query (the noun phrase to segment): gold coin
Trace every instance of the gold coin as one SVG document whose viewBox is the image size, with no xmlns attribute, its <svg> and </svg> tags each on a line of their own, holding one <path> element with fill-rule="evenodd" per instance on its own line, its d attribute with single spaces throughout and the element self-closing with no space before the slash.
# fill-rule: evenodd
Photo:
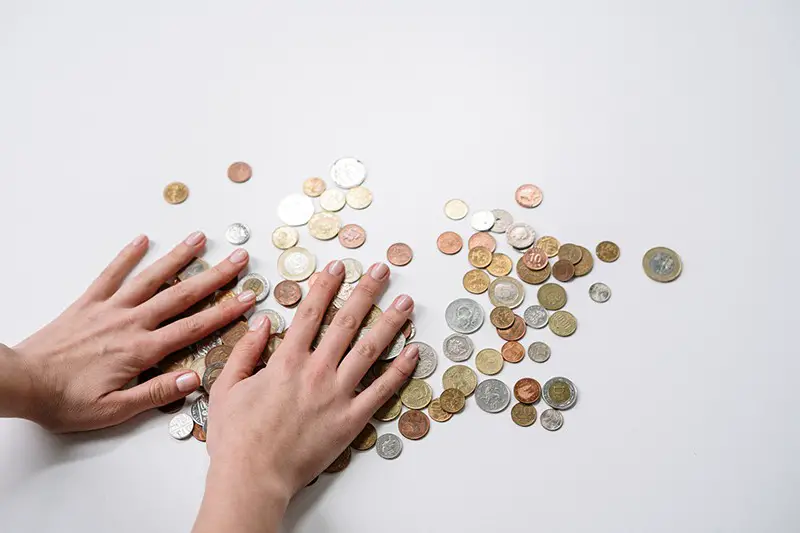
<svg viewBox="0 0 800 533">
<path fill-rule="evenodd" d="M 282 226 L 275 229 L 272 234 L 272 244 L 279 249 L 285 250 L 294 247 L 297 243 L 299 239 L 298 231 L 294 228 L 289 226 Z"/>
<path fill-rule="evenodd" d="M 477 268 L 485 268 L 491 263 L 492 259 L 492 253 L 487 249 L 483 247 L 476 247 L 469 250 L 468 259 L 471 265 Z"/>
<path fill-rule="evenodd" d="M 341 220 L 337 214 L 326 212 L 321 212 L 313 215 L 308 223 L 309 233 L 314 237 L 320 240 L 330 240 L 337 236 L 341 227 Z"/>
<path fill-rule="evenodd" d="M 171 182 L 163 189 L 163 198 L 170 204 L 176 205 L 184 202 L 188 198 L 189 190 L 187 186 L 180 182 Z"/>
<path fill-rule="evenodd" d="M 302 187 L 304 194 L 310 197 L 319 197 L 326 189 L 326 185 L 325 181 L 318 177 L 312 177 L 305 180 Z"/>
<path fill-rule="evenodd" d="M 549 236 L 542 236 L 537 242 L 535 246 L 543 250 L 548 257 L 551 258 L 559 254 L 560 243 L 555 237 Z"/>
<path fill-rule="evenodd" d="M 460 412 L 464 408 L 466 399 L 465 395 L 459 390 L 455 388 L 450 388 L 443 391 L 443 392 L 439 399 L 442 410 L 448 413 L 453 414 Z"/>
<path fill-rule="evenodd" d="M 493 309 L 490 314 L 490 321 L 497 329 L 505 329 L 509 328 L 514 324 L 515 314 L 511 308 L 504 306 L 500 306 Z"/>
<path fill-rule="evenodd" d="M 474 391 L 477 385 L 477 376 L 472 369 L 464 365 L 453 365 L 445 371 L 442 378 L 443 388 L 446 389 L 455 388 L 462 392 L 465 396 L 471 395 Z"/>
<path fill-rule="evenodd" d="M 590 251 L 584 247 L 580 246 L 579 247 L 582 253 L 581 259 L 578 263 L 574 265 L 574 276 L 578 277 L 587 275 L 592 270 L 593 266 L 593 258 Z"/>
<path fill-rule="evenodd" d="M 392 395 L 392 397 L 386 402 L 374 413 L 373 418 L 380 421 L 388 422 L 400 416 L 402 409 L 401 399 L 396 395 Z"/>
<path fill-rule="evenodd" d="M 500 253 L 493 253 L 491 261 L 487 268 L 488 272 L 494 276 L 498 277 L 502 276 L 506 276 L 511 272 L 513 265 L 512 260 L 507 255 Z"/>
<path fill-rule="evenodd" d="M 569 243 L 561 245 L 560 249 L 558 254 L 559 258 L 568 260 L 574 265 L 578 263 L 582 256 L 582 251 L 580 247 L 574 244 Z"/>
<path fill-rule="evenodd" d="M 551 277 L 552 268 L 549 262 L 543 269 L 536 271 L 529 268 L 525 264 L 522 256 L 518 261 L 516 266 L 517 274 L 521 280 L 529 284 L 537 285 L 542 283 Z"/>
<path fill-rule="evenodd" d="M 577 319 L 570 313 L 564 310 L 553 313 L 550 317 L 548 323 L 550 330 L 555 334 L 561 337 L 567 337 L 575 333 L 577 326 Z"/>
<path fill-rule="evenodd" d="M 486 291 L 490 284 L 490 277 L 482 270 L 474 269 L 467 272 L 464 276 L 462 282 L 465 289 L 469 292 L 475 294 L 480 294 Z"/>
<path fill-rule="evenodd" d="M 440 399 L 437 398 L 432 400 L 428 407 L 428 414 L 433 421 L 441 422 L 445 422 L 452 418 L 452 414 L 443 410 L 440 403 Z"/>
<path fill-rule="evenodd" d="M 536 408 L 532 405 L 520 403 L 516 403 L 511 410 L 511 416 L 513 421 L 519 426 L 526 427 L 533 425 L 537 416 Z"/>
<path fill-rule="evenodd" d="M 597 256 L 601 261 L 609 263 L 616 261 L 620 255 L 620 249 L 616 243 L 609 241 L 602 241 L 597 246 L 595 251 Z"/>
<path fill-rule="evenodd" d="M 680 256 L 671 249 L 663 247 L 656 247 L 647 251 L 643 258 L 643 267 L 647 276 L 656 281 L 661 282 L 669 282 L 674 280 L 679 277 L 682 271 L 682 262 Z"/>
<path fill-rule="evenodd" d="M 566 291 L 559 285 L 552 283 L 547 283 L 538 289 L 537 297 L 541 305 L 548 310 L 557 310 L 563 308 L 567 301 Z"/>
<path fill-rule="evenodd" d="M 476 357 L 476 368 L 482 373 L 486 375 L 495 375 L 502 370 L 504 361 L 500 352 L 495 349 L 488 348 L 479 351 Z"/>
<path fill-rule="evenodd" d="M 411 409 L 423 409 L 428 406 L 432 399 L 432 390 L 427 383 L 419 379 L 412 378 L 400 389 L 400 397 L 402 404 Z"/>
<path fill-rule="evenodd" d="M 360 451 L 365 451 L 371 449 L 376 444 L 377 438 L 377 430 L 371 423 L 367 423 L 360 433 L 355 438 L 350 445 L 353 448 Z"/>
<path fill-rule="evenodd" d="M 371 191 L 365 187 L 361 186 L 357 186 L 347 191 L 345 199 L 347 204 L 352 208 L 359 210 L 364 209 L 369 206 L 372 202 L 373 197 Z"/>
</svg>

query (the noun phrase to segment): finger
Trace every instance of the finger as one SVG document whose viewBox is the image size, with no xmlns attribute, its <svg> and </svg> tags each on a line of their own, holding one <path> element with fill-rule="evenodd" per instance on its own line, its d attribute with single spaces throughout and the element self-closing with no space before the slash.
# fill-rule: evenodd
<svg viewBox="0 0 800 533">
<path fill-rule="evenodd" d="M 148 238 L 144 235 L 140 235 L 119 252 L 115 259 L 110 263 L 90 286 L 85 293 L 85 297 L 94 300 L 103 300 L 112 296 L 120 287 L 127 276 L 146 253 L 148 246 Z"/>
<path fill-rule="evenodd" d="M 383 351 L 395 337 L 413 311 L 414 303 L 408 295 L 402 295 L 397 297 L 390 307 L 372 328 L 369 333 L 359 340 L 341 362 L 338 369 L 338 380 L 347 391 L 352 391 Z"/>
<path fill-rule="evenodd" d="M 416 345 L 411 345 L 406 347 L 392 363 L 385 373 L 379 377 L 368 387 L 353 399 L 352 408 L 354 409 L 356 418 L 360 417 L 367 419 L 373 415 L 377 409 L 383 405 L 410 377 L 414 371 L 419 357 L 419 351 Z"/>
<path fill-rule="evenodd" d="M 175 276 L 177 272 L 192 260 L 202 249 L 206 242 L 206 236 L 201 232 L 196 230 L 167 254 L 141 272 L 117 292 L 114 299 L 125 305 L 135 306 L 152 297 L 162 285 Z"/>
<path fill-rule="evenodd" d="M 341 261 L 337 260 L 328 264 L 326 268 L 318 274 L 309 293 L 300 305 L 293 320 L 292 325 L 285 341 L 307 350 L 317 333 L 325 311 L 338 290 L 344 277 L 345 269 L 344 265 Z"/>
<path fill-rule="evenodd" d="M 200 385 L 200 378 L 194 371 L 177 371 L 158 376 L 132 388 L 115 392 L 107 397 L 117 408 L 118 418 L 117 422 L 125 421 L 142 412 L 168 404 L 186 396 L 197 389 Z"/>
<path fill-rule="evenodd" d="M 376 263 L 370 267 L 367 274 L 363 276 L 347 302 L 336 315 L 326 333 L 317 351 L 326 359 L 326 363 L 335 367 L 344 354 L 372 304 L 387 282 L 390 274 L 388 266 L 383 263 Z"/>
<path fill-rule="evenodd" d="M 153 328 L 159 324 L 185 310 L 223 285 L 238 275 L 248 262 L 248 253 L 243 249 L 237 249 L 226 259 L 205 272 L 192 277 L 161 292 L 138 307 L 142 314 L 146 326 Z"/>
<path fill-rule="evenodd" d="M 225 365 L 222 372 L 214 384 L 213 391 L 216 393 L 229 390 L 237 383 L 252 375 L 253 370 L 258 362 L 268 340 L 271 326 L 269 319 L 265 316 L 261 316 L 249 327 L 250 331 L 238 342 Z"/>
</svg>

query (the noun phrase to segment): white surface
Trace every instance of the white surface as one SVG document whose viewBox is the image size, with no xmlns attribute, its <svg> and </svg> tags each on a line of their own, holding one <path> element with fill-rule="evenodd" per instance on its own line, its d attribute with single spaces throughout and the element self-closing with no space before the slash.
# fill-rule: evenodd
<svg viewBox="0 0 800 533">
<path fill-rule="evenodd" d="M 800 435 L 794 390 L 799 367 L 796 345 L 799 111 L 798 10 L 796 2 L 461 2 L 216 2 L 212 8 L 195 1 L 45 2 L 6 0 L 0 6 L 0 216 L 3 342 L 12 345 L 50 319 L 76 297 L 117 250 L 141 231 L 155 241 L 148 263 L 197 227 L 210 235 L 207 258 L 216 262 L 233 248 L 223 240 L 226 226 L 236 220 L 251 225 L 253 268 L 275 282 L 277 252 L 269 243 L 278 201 L 314 174 L 325 178 L 334 159 L 352 154 L 366 163 L 375 203 L 363 213 L 345 207 L 343 218 L 368 229 L 367 245 L 353 252 L 300 235 L 322 263 L 345 253 L 370 264 L 394 241 L 407 241 L 416 253 L 411 266 L 393 271 L 393 284 L 382 305 L 402 290 L 416 296 L 419 338 L 442 350 L 445 304 L 461 295 L 466 253 L 451 258 L 436 252 L 435 238 L 447 229 L 469 236 L 469 218 L 453 223 L 441 211 L 447 198 L 463 197 L 474 211 L 502 207 L 545 234 L 593 247 L 608 238 L 621 245 L 622 259 L 568 285 L 569 308 L 579 319 L 578 333 L 568 340 L 529 330 L 524 343 L 543 338 L 554 350 L 549 363 L 508 365 L 499 376 L 510 385 L 520 376 L 570 376 L 581 396 L 559 433 L 513 426 L 508 412 L 488 416 L 470 400 L 465 414 L 434 428 L 422 442 L 407 442 L 401 459 L 387 463 L 374 453 L 358 454 L 344 475 L 326 477 L 292 503 L 287 522 L 289 532 L 637 531 L 797 531 Z M 3 532 L 188 531 L 200 501 L 207 458 L 203 445 L 169 439 L 166 415 L 154 414 L 117 429 L 72 437 L 52 437 L 21 421 L 0 421 L 0 511 Z M 684 275 L 672 285 L 656 284 L 641 273 L 641 254 L 655 244 L 673 247 L 684 257 Z M 527 212 L 513 203 L 514 188 L 529 180 L 542 187 L 545 199 L 538 209 Z M 192 190 L 184 206 L 169 206 L 161 198 L 162 187 L 171 180 L 184 180 Z M 226 166 L 237 159 L 250 162 L 255 176 L 243 186 L 227 181 Z M 588 286 L 599 279 L 611 285 L 614 297 L 604 306 L 589 301 Z M 490 327 L 473 336 L 478 348 L 501 345 Z M 440 376 L 449 363 L 442 355 L 431 383 L 441 393 Z M 525 306 L 536 298 L 529 286 Z"/>
</svg>

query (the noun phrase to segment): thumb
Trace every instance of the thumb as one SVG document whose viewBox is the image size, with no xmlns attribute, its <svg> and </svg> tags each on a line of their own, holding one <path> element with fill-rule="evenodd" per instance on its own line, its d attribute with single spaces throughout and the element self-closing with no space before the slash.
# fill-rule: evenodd
<svg viewBox="0 0 800 533">
<path fill-rule="evenodd" d="M 157 376 L 147 381 L 129 389 L 116 392 L 109 399 L 114 402 L 121 421 L 127 420 L 140 413 L 150 409 L 163 406 L 180 399 L 195 391 L 200 385 L 200 379 L 194 371 L 176 371 Z"/>
<path fill-rule="evenodd" d="M 259 360 L 269 338 L 271 325 L 269 319 L 265 316 L 261 316 L 251 325 L 248 332 L 237 342 L 220 375 L 214 384 L 214 392 L 227 391 L 237 383 L 251 376 L 255 367 Z"/>
</svg>

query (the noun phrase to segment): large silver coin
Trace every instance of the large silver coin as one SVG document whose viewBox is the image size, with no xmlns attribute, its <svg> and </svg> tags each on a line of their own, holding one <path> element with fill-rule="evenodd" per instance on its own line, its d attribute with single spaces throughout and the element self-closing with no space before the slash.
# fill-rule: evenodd
<svg viewBox="0 0 800 533">
<path fill-rule="evenodd" d="M 522 222 L 516 222 L 507 227 L 506 234 L 508 243 L 513 247 L 517 249 L 524 249 L 530 247 L 533 243 L 535 239 L 535 233 L 533 229 L 529 224 Z"/>
<path fill-rule="evenodd" d="M 417 346 L 419 350 L 419 358 L 414 372 L 412 375 L 413 378 L 424 379 L 432 375 L 437 367 L 438 359 L 437 354 L 431 346 L 422 342 L 414 342 L 407 344 Z"/>
<path fill-rule="evenodd" d="M 554 377 L 547 381 L 544 385 L 542 393 L 542 397 L 547 404 L 554 409 L 563 410 L 571 408 L 576 403 L 577 397 L 577 391 L 573 383 L 568 379 L 564 377 Z"/>
<path fill-rule="evenodd" d="M 514 223 L 513 216 L 509 212 L 502 209 L 493 209 L 492 212 L 495 218 L 495 221 L 493 225 L 490 229 L 491 232 L 498 233 L 505 233 L 510 225 Z"/>
<path fill-rule="evenodd" d="M 256 293 L 256 302 L 262 302 L 267 298 L 270 288 L 270 284 L 268 280 L 259 274 L 255 273 L 250 273 L 241 278 L 234 289 L 234 293 L 241 294 L 245 289 L 246 284 L 251 280 L 256 280 L 261 284 L 262 290 Z"/>
<path fill-rule="evenodd" d="M 208 401 L 203 396 L 194 401 L 190 407 L 190 415 L 193 421 L 202 427 L 206 422 L 208 414 Z"/>
<path fill-rule="evenodd" d="M 322 193 L 319 199 L 320 205 L 324 210 L 332 212 L 340 211 L 345 206 L 346 200 L 346 195 L 341 191 L 337 189 L 329 189 Z"/>
<path fill-rule="evenodd" d="M 488 289 L 488 295 L 491 303 L 496 307 L 505 306 L 513 309 L 519 306 L 523 301 L 525 294 L 525 290 L 521 282 L 513 278 L 506 276 L 501 276 L 491 282 Z"/>
<path fill-rule="evenodd" d="M 398 457 L 402 451 L 403 447 L 403 444 L 400 438 L 396 434 L 388 433 L 378 437 L 376 444 L 376 450 L 379 456 L 385 459 L 394 459 Z"/>
<path fill-rule="evenodd" d="M 471 219 L 471 225 L 475 230 L 480 231 L 485 231 L 490 229 L 494 225 L 495 221 L 495 217 L 492 211 L 485 210 L 474 213 Z"/>
<path fill-rule="evenodd" d="M 610 299 L 611 295 L 611 290 L 606 284 L 599 282 L 590 285 L 589 292 L 590 298 L 594 301 L 598 303 L 602 303 L 606 302 Z"/>
<path fill-rule="evenodd" d="M 342 262 L 345 268 L 345 275 L 344 282 L 349 283 L 356 283 L 362 277 L 363 273 L 363 266 L 358 260 L 351 258 L 343 258 Z"/>
<path fill-rule="evenodd" d="M 406 339 L 402 332 L 398 332 L 395 336 L 391 342 L 384 351 L 380 355 L 379 359 L 384 360 L 389 360 L 393 359 L 399 355 L 402 351 L 406 343 Z"/>
<path fill-rule="evenodd" d="M 194 426 L 194 422 L 190 416 L 184 413 L 180 413 L 172 418 L 169 423 L 169 435 L 178 440 L 182 440 L 188 438 L 192 433 Z"/>
<path fill-rule="evenodd" d="M 300 247 L 294 247 L 284 251 L 278 258 L 278 269 L 281 276 L 288 280 L 295 281 L 303 281 L 312 275 L 316 268 L 316 260 L 314 255 L 304 248 Z"/>
<path fill-rule="evenodd" d="M 251 235 L 249 227 L 242 223 L 233 223 L 226 229 L 226 238 L 230 244 L 239 245 L 246 243 L 249 239 Z"/>
<path fill-rule="evenodd" d="M 303 194 L 297 194 L 292 194 L 284 198 L 279 204 L 277 210 L 278 217 L 286 224 L 290 226 L 297 226 L 306 225 L 314 213 L 314 206 L 311 199 Z"/>
<path fill-rule="evenodd" d="M 475 332 L 480 328 L 484 321 L 484 311 L 480 305 L 474 300 L 467 298 L 460 298 L 450 303 L 446 309 L 445 317 L 448 325 L 454 332 L 467 334 Z"/>
<path fill-rule="evenodd" d="M 540 341 L 536 341 L 529 345 L 527 352 L 530 359 L 538 363 L 544 363 L 550 358 L 551 354 L 551 350 L 549 346 L 545 343 Z"/>
<path fill-rule="evenodd" d="M 475 391 L 475 398 L 478 406 L 483 410 L 489 413 L 498 413 L 504 410 L 508 405 L 510 401 L 510 392 L 507 386 L 501 381 L 497 379 L 488 379 L 479 383 Z"/>
<path fill-rule="evenodd" d="M 547 310 L 542 305 L 532 305 L 525 309 L 523 316 L 524 320 L 528 326 L 537 329 L 543 328 L 547 325 L 549 318 Z"/>
<path fill-rule="evenodd" d="M 469 337 L 457 333 L 449 335 L 443 342 L 443 350 L 446 357 L 455 362 L 463 362 L 470 358 L 474 350 L 474 343 Z"/>
<path fill-rule="evenodd" d="M 563 423 L 563 415 L 558 411 L 554 409 L 547 409 L 542 412 L 540 419 L 540 423 L 546 430 L 551 431 L 556 431 L 562 427 Z"/>
<path fill-rule="evenodd" d="M 341 188 L 348 189 L 361 185 L 364 181 L 367 175 L 367 171 L 365 166 L 362 162 L 355 158 L 350 157 L 347 157 L 336 160 L 331 167 L 331 177 L 335 184 Z"/>
</svg>

